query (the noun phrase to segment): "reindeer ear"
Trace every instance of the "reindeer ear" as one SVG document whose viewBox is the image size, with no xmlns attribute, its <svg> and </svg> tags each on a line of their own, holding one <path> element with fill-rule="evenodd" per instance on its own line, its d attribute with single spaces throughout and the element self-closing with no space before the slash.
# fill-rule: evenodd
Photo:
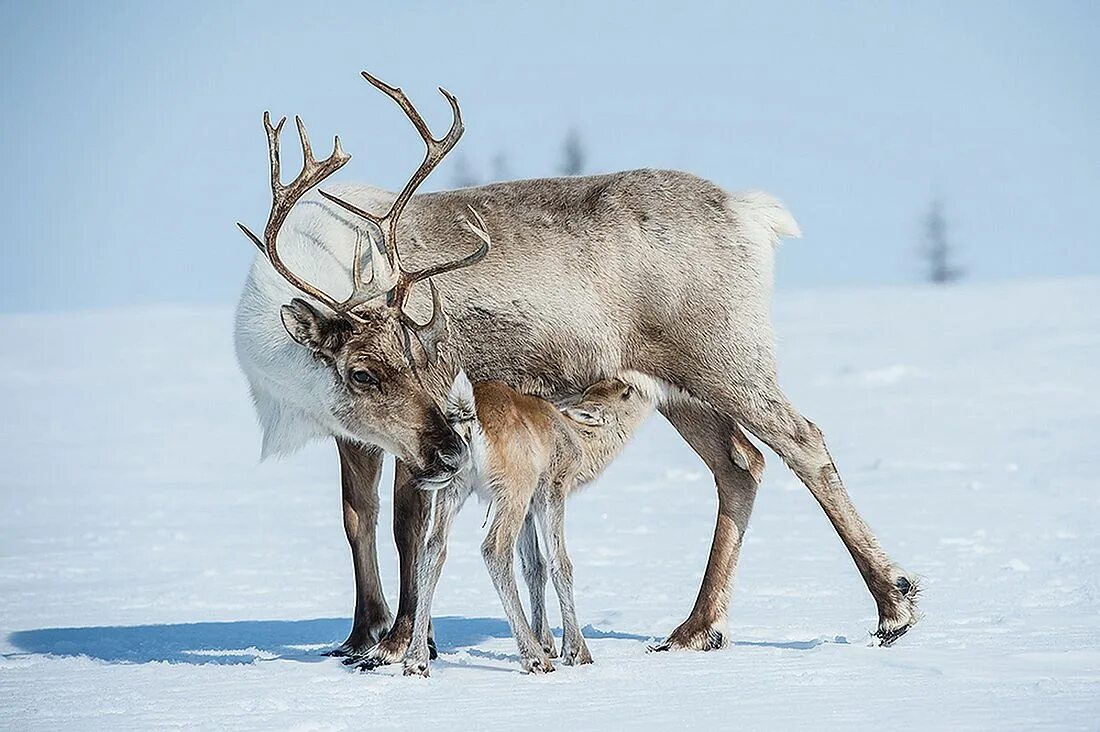
<svg viewBox="0 0 1100 732">
<path fill-rule="evenodd" d="M 569 407 L 562 410 L 564 415 L 576 422 L 589 426 L 602 426 L 606 424 L 606 418 L 602 410 L 598 408 Z"/>
<path fill-rule="evenodd" d="M 281 317 L 284 327 L 290 336 L 298 343 L 316 352 L 322 351 L 330 340 L 327 336 L 331 328 L 330 320 L 307 302 L 299 298 L 294 298 L 290 304 L 283 305 L 281 309 Z"/>
</svg>

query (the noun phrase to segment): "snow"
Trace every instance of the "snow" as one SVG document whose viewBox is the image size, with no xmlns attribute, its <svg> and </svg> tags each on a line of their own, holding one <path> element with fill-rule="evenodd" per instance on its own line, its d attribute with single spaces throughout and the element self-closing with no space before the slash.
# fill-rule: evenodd
<svg viewBox="0 0 1100 732">
<path fill-rule="evenodd" d="M 325 443 L 281 462 L 257 464 L 259 434 L 231 350 L 229 309 L 168 308 L 0 317 L 0 702 L 0 729 L 193 727 L 333 729 L 382 727 L 499 728 L 556 723 L 567 728 L 667 727 L 687 722 L 725 727 L 849 729 L 854 726 L 1096 729 L 1100 715 L 1100 404 L 1100 279 L 998 285 L 782 294 L 775 303 L 782 381 L 795 404 L 822 427 L 859 508 L 899 563 L 923 579 L 922 621 L 892 649 L 869 647 L 875 608 L 850 559 L 810 495 L 772 454 L 742 557 L 730 620 L 731 648 L 711 653 L 646 653 L 646 645 L 682 621 L 694 600 L 710 540 L 716 497 L 704 466 L 661 420 L 651 420 L 606 475 L 572 502 L 568 524 L 580 619 L 597 663 L 540 677 L 522 676 L 503 615 L 478 555 L 483 515 L 472 503 L 459 520 L 435 604 L 441 656 L 428 680 L 402 678 L 396 669 L 358 675 L 319 653 L 346 635 L 352 602 L 351 566 L 342 534 L 336 452 Z M 380 550 L 385 586 L 395 607 L 396 560 L 385 531 Z M 389 497 L 383 492 L 383 523 L 390 521 Z"/>
</svg>

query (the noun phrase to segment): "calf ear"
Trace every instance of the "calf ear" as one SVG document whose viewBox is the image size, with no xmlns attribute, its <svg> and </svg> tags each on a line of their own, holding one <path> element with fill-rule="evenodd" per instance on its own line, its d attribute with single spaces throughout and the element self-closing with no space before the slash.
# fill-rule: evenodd
<svg viewBox="0 0 1100 732">
<path fill-rule="evenodd" d="M 281 309 L 281 317 L 284 327 L 293 340 L 315 352 L 320 352 L 324 350 L 329 340 L 328 336 L 332 328 L 330 319 L 324 315 L 307 302 L 299 298 L 294 298 L 290 304 L 283 305 Z"/>
<path fill-rule="evenodd" d="M 605 414 L 598 408 L 569 407 L 563 410 L 563 414 L 574 421 L 587 426 L 603 426 L 606 422 Z"/>
</svg>

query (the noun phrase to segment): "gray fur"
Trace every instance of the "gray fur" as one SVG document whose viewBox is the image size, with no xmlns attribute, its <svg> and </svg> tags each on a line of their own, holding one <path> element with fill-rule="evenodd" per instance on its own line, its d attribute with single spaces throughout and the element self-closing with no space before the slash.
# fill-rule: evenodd
<svg viewBox="0 0 1100 732">
<path fill-rule="evenodd" d="M 912 623 L 912 601 L 897 591 L 895 581 L 901 575 L 856 513 L 830 459 L 819 431 L 793 409 L 778 386 L 769 311 L 774 248 L 780 237 L 798 235 L 798 225 L 775 199 L 760 193 L 733 194 L 688 173 L 640 170 L 599 176 L 518 181 L 414 196 L 402 216 L 398 233 L 403 261 L 413 269 L 463 256 L 478 247 L 477 237 L 459 224 L 470 206 L 483 216 L 494 246 L 482 263 L 437 278 L 451 332 L 448 354 L 477 380 L 499 379 L 516 389 L 559 401 L 573 398 L 591 384 L 629 372 L 645 375 L 667 387 L 661 410 L 714 472 L 719 496 L 718 526 L 702 589 L 689 619 L 669 637 L 667 648 L 710 648 L 724 627 L 729 588 L 763 461 L 741 431 L 743 426 L 781 454 L 820 502 L 855 560 L 879 606 L 880 633 Z M 430 445 L 400 423 L 366 418 L 389 412 L 360 404 L 352 410 L 324 364 L 303 357 L 279 321 L 279 308 L 297 295 L 261 258 L 254 268 L 239 310 L 237 346 L 264 425 L 266 452 L 287 451 L 310 437 L 327 434 L 396 451 L 401 459 L 427 463 Z M 305 278 L 335 294 L 347 284 L 353 241 L 366 225 L 314 195 L 296 205 L 279 240 L 284 260 Z M 333 186 L 332 192 L 366 210 L 383 213 L 394 194 L 363 186 Z M 408 307 L 421 323 L 431 311 L 426 287 L 418 286 Z M 441 401 L 448 375 L 433 373 L 420 400 Z M 380 598 L 380 588 L 358 586 L 359 598 Z M 432 417 L 425 401 L 414 422 Z M 413 592 L 411 578 L 402 577 L 403 595 Z M 332 255 L 317 257 L 318 240 Z"/>
</svg>

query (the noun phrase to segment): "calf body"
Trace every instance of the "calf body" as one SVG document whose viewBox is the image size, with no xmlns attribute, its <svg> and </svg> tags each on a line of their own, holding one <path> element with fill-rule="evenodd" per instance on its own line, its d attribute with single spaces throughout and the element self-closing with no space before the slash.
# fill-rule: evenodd
<svg viewBox="0 0 1100 732">
<path fill-rule="evenodd" d="M 571 493 L 601 473 L 657 403 L 649 384 L 634 384 L 614 378 L 591 386 L 577 405 L 560 410 L 544 399 L 522 394 L 499 382 L 483 382 L 473 386 L 461 372 L 447 401 L 447 418 L 466 443 L 465 453 L 454 460 L 463 467 L 445 482 L 420 482 L 423 488 L 433 491 L 432 526 L 417 568 L 417 601 L 412 640 L 405 662 L 405 673 L 428 675 L 429 625 L 433 595 L 445 560 L 447 539 L 455 516 L 473 492 L 491 505 L 492 520 L 481 551 L 503 605 L 526 671 L 551 672 L 554 646 L 545 611 L 546 560 L 539 547 L 540 530 L 547 550 L 551 578 L 560 603 L 563 623 L 562 659 L 569 665 L 592 662 L 576 617 L 571 563 L 564 539 L 565 501 Z M 531 595 L 531 622 L 523 614 L 513 567 L 517 541 L 525 578 Z"/>
</svg>

